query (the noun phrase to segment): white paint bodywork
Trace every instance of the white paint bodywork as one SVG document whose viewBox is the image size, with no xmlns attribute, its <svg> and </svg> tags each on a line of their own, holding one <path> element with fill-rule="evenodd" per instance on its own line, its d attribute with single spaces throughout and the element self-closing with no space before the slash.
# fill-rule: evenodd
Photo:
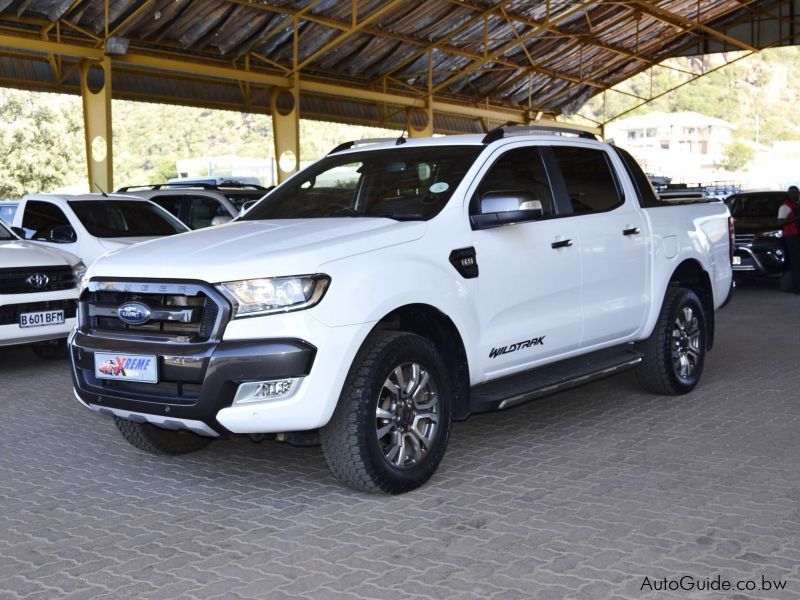
<svg viewBox="0 0 800 600">
<path fill-rule="evenodd" d="M 48 248 L 29 242 L 16 239 L 12 240 L 0 240 L 0 268 L 21 269 L 37 267 L 66 266 L 74 267 L 79 261 L 78 257 L 66 252 Z M 75 325 L 75 318 L 67 318 L 64 324 L 25 328 L 21 328 L 17 323 L 0 326 L 0 346 L 23 344 L 62 338 L 66 338 Z M 19 294 L 0 294 L 0 305 L 22 304 L 69 299 L 77 299 L 78 292 L 77 287 L 72 289 L 45 292 L 35 291 Z"/>
<path fill-rule="evenodd" d="M 47 247 L 68 252 L 80 257 L 86 265 L 90 265 L 99 257 L 107 253 L 129 247 L 129 246 L 158 238 L 154 236 L 148 237 L 103 238 L 92 235 L 88 232 L 69 205 L 69 201 L 76 200 L 91 202 L 117 199 L 151 204 L 168 215 L 167 211 L 148 201 L 134 196 L 111 194 L 104 196 L 93 194 L 71 196 L 62 194 L 30 194 L 21 200 L 13 220 L 13 226 L 21 229 L 27 202 L 33 200 L 45 202 L 55 205 L 63 212 L 76 234 L 77 242 L 67 243 L 59 243 L 37 240 L 31 242 Z"/>
<path fill-rule="evenodd" d="M 331 276 L 331 284 L 321 304 L 303 311 L 232 320 L 225 329 L 224 340 L 298 338 L 318 348 L 311 372 L 291 399 L 224 408 L 216 419 L 231 432 L 250 433 L 307 430 L 325 425 L 330 418 L 355 355 L 376 323 L 395 309 L 410 304 L 427 304 L 447 315 L 458 329 L 466 350 L 471 385 L 599 349 L 647 338 L 653 330 L 670 277 L 683 261 L 695 260 L 711 278 L 715 309 L 726 300 L 731 286 L 727 207 L 721 202 L 642 209 L 621 161 L 604 143 L 551 136 L 514 136 L 487 144 L 442 211 L 428 222 L 404 222 L 375 218 L 342 218 L 237 222 L 159 240 L 105 256 L 92 266 L 88 275 L 119 278 L 193 279 L 214 283 L 243 279 L 321 273 Z M 625 203 L 614 211 L 525 223 L 478 231 L 471 229 L 467 201 L 494 159 L 509 148 L 532 145 L 570 144 L 606 150 L 625 194 Z M 473 280 L 460 277 L 448 260 L 452 249 L 474 246 L 481 275 Z M 481 135 L 409 140 L 408 145 L 481 144 Z M 490 349 L 509 345 L 543 335 L 545 344 L 490 359 Z M 554 250 L 550 242 L 570 238 L 573 246 Z M 622 229 L 640 228 L 636 236 L 622 236 Z"/>
</svg>

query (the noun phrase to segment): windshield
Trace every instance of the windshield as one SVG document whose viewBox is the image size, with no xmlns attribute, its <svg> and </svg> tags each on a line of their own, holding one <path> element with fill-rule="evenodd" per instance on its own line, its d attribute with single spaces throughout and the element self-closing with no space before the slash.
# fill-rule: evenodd
<svg viewBox="0 0 800 600">
<path fill-rule="evenodd" d="M 786 194 L 780 192 L 769 194 L 754 194 L 731 196 L 725 201 L 729 208 L 733 217 L 750 218 L 764 218 L 777 219 L 778 212 L 780 207 L 787 198 Z"/>
<path fill-rule="evenodd" d="M 85 201 L 75 200 L 68 203 L 90 235 L 101 238 L 141 237 L 162 236 L 188 231 L 187 227 L 163 209 L 149 202 L 130 200 L 97 200 Z"/>
<path fill-rule="evenodd" d="M 440 212 L 484 146 L 444 146 L 399 148 L 358 152 L 328 156 L 302 172 L 286 184 L 278 187 L 244 215 L 242 220 L 318 218 L 329 217 L 386 217 L 398 220 L 428 220 Z"/>
<path fill-rule="evenodd" d="M 240 192 L 224 190 L 220 190 L 230 202 L 234 205 L 237 210 L 241 210 L 244 203 L 251 200 L 257 200 L 264 196 L 267 192 L 265 191 L 259 191 L 254 193 L 253 191 L 247 192 Z"/>
<path fill-rule="evenodd" d="M 0 240 L 11 240 L 16 238 L 5 226 L 1 221 L 0 223 Z"/>
</svg>

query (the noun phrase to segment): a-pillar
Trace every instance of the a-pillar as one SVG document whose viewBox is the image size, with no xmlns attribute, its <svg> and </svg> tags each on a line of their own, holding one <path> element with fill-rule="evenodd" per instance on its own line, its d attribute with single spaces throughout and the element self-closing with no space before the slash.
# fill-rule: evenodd
<svg viewBox="0 0 800 600">
<path fill-rule="evenodd" d="M 277 89 L 273 91 L 271 99 L 271 113 L 273 128 L 278 183 L 282 182 L 296 172 L 299 168 L 300 152 L 299 140 L 300 136 L 299 125 L 299 95 L 296 87 L 292 89 Z"/>
<path fill-rule="evenodd" d="M 80 68 L 81 94 L 82 94 L 86 152 L 90 192 L 113 191 L 113 170 L 111 104 L 112 91 L 111 80 L 111 60 L 107 57 L 101 61 L 81 61 Z"/>
<path fill-rule="evenodd" d="M 425 137 L 431 137 L 434 131 L 433 124 L 433 112 L 429 104 L 427 107 L 418 109 L 414 108 L 406 110 L 406 127 L 410 138 Z"/>
</svg>

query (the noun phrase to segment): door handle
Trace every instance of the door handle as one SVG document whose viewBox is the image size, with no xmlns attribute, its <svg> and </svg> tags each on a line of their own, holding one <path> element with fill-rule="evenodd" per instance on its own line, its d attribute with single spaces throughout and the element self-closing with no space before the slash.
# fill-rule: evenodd
<svg viewBox="0 0 800 600">
<path fill-rule="evenodd" d="M 570 239 L 564 239 L 566 240 L 561 240 L 552 242 L 551 245 L 552 248 L 555 249 L 572 246 L 572 240 Z"/>
<path fill-rule="evenodd" d="M 632 235 L 637 235 L 640 233 L 640 229 L 637 227 L 633 227 L 629 228 L 623 229 L 623 235 L 627 236 Z"/>
</svg>

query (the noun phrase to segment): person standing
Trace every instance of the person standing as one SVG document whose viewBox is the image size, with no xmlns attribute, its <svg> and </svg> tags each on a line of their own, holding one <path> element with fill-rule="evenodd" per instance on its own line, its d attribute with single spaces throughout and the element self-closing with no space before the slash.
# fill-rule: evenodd
<svg viewBox="0 0 800 600">
<path fill-rule="evenodd" d="M 786 249 L 786 256 L 788 260 L 792 278 L 790 290 L 796 294 L 800 294 L 800 222 L 800 189 L 796 186 L 789 186 L 788 191 L 788 198 L 781 206 L 778 213 L 778 224 L 783 227 L 783 237 Z"/>
</svg>

